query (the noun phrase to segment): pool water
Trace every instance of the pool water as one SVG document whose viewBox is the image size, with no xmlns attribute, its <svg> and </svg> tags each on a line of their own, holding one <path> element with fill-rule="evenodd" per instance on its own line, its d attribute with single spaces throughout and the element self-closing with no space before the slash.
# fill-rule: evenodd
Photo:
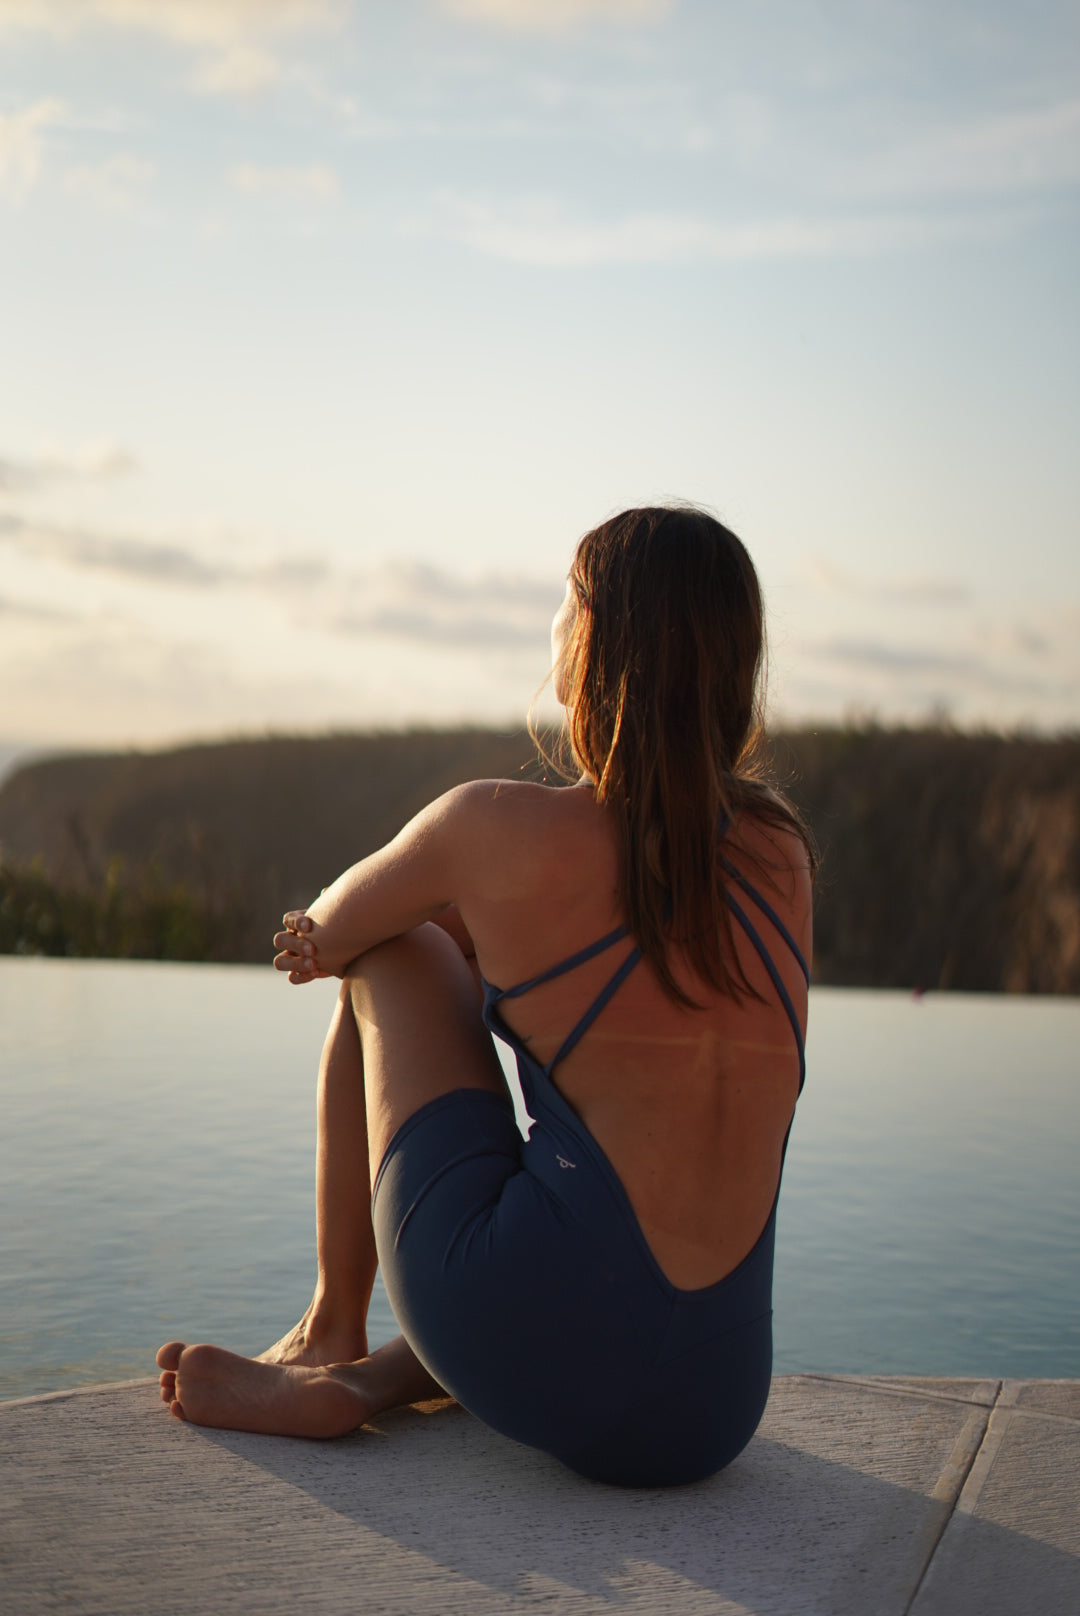
<svg viewBox="0 0 1080 1616">
<path fill-rule="evenodd" d="M 246 1354 L 261 1350 L 294 1323 L 311 1295 L 314 1279 L 314 1075 L 335 985 L 319 982 L 297 992 L 267 968 L 0 958 L 0 1399 L 153 1372 L 153 1352 L 164 1339 L 212 1340 Z M 1068 1000 L 904 994 L 820 988 L 812 993 L 807 1085 L 793 1127 L 778 1220 L 775 1314 L 776 1370 L 990 1376 L 1080 1376 L 1080 1057 L 1080 1002 Z M 372 1346 L 396 1331 L 385 1296 L 377 1287 L 370 1320 Z"/>
</svg>

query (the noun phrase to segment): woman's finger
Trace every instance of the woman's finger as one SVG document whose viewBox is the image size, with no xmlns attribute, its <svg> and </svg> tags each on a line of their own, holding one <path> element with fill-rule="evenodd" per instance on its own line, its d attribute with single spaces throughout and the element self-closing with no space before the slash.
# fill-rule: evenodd
<svg viewBox="0 0 1080 1616">
<path fill-rule="evenodd" d="M 304 909 L 286 912 L 283 917 L 283 926 L 289 931 L 296 933 L 310 931 L 312 924 Z"/>
<path fill-rule="evenodd" d="M 304 980 L 311 979 L 317 972 L 315 961 L 309 957 L 299 957 L 294 953 L 286 951 L 277 954 L 274 959 L 274 968 L 280 971 L 287 971 Z"/>
<path fill-rule="evenodd" d="M 290 931 L 283 931 L 275 934 L 273 941 L 275 949 L 279 952 L 287 952 L 299 955 L 308 956 L 314 954 L 316 947 L 313 941 L 306 938 L 301 938 L 297 933 Z"/>
</svg>

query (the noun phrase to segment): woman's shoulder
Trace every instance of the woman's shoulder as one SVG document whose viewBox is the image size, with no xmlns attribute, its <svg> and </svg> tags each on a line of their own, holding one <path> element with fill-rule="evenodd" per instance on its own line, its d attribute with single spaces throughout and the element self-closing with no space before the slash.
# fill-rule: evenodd
<svg viewBox="0 0 1080 1616">
<path fill-rule="evenodd" d="M 780 793 L 772 786 L 761 784 L 749 795 L 745 796 L 729 827 L 725 840 L 729 847 L 744 850 L 752 856 L 794 872 L 804 871 L 808 877 L 812 874 L 813 864 L 810 847 L 797 813 Z"/>
<path fill-rule="evenodd" d="M 475 820 L 491 822 L 548 812 L 563 793 L 561 789 L 538 782 L 516 779 L 485 778 L 472 780 L 453 787 L 432 804 L 432 811 L 444 818 L 455 821 L 470 821 Z"/>
<path fill-rule="evenodd" d="M 772 791 L 757 810 L 749 806 L 737 814 L 725 838 L 724 851 L 739 873 L 777 909 L 799 941 L 805 958 L 809 959 L 812 946 L 813 868 L 810 850 L 795 818 L 791 816 L 782 797 Z"/>
<path fill-rule="evenodd" d="M 464 783 L 451 789 L 431 807 L 442 817 L 460 823 L 472 823 L 485 827 L 504 826 L 533 821 L 554 822 L 589 817 L 592 796 L 574 788 L 518 779 L 479 779 Z"/>
<path fill-rule="evenodd" d="M 518 780 L 478 780 L 453 788 L 437 805 L 448 832 L 472 874 L 484 886 L 504 890 L 561 888 L 567 882 L 590 885 L 581 878 L 584 870 L 609 884 L 613 878 L 607 868 L 615 859 L 615 839 L 606 813 L 596 805 L 589 790 Z"/>
</svg>

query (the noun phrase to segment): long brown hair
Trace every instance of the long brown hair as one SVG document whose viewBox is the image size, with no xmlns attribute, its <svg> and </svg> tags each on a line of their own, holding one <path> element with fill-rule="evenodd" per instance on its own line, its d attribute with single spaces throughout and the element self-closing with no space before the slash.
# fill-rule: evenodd
<svg viewBox="0 0 1080 1616">
<path fill-rule="evenodd" d="M 710 515 L 689 506 L 628 509 L 583 536 L 569 572 L 578 607 L 561 670 L 572 758 L 614 817 L 619 845 L 619 895 L 630 929 L 667 995 L 688 1007 L 696 1003 L 675 982 L 667 952 L 673 942 L 700 980 L 737 999 L 752 993 L 734 948 L 719 841 L 740 810 L 800 835 L 814 866 L 813 841 L 796 811 L 770 788 L 764 747 L 762 678 L 765 652 L 763 602 L 753 563 L 739 539 Z"/>
</svg>

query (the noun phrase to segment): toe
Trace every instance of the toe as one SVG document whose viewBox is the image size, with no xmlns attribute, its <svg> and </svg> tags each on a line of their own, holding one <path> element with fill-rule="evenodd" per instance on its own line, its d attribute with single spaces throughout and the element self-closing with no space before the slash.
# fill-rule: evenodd
<svg viewBox="0 0 1080 1616">
<path fill-rule="evenodd" d="M 181 1403 L 174 1399 L 169 1406 L 169 1413 L 180 1420 L 186 1419 Z"/>
<path fill-rule="evenodd" d="M 156 1357 L 156 1362 L 159 1368 L 169 1371 L 175 1371 L 178 1365 L 180 1356 L 184 1349 L 184 1343 L 179 1341 L 173 1341 L 163 1345 L 158 1351 Z"/>
</svg>

